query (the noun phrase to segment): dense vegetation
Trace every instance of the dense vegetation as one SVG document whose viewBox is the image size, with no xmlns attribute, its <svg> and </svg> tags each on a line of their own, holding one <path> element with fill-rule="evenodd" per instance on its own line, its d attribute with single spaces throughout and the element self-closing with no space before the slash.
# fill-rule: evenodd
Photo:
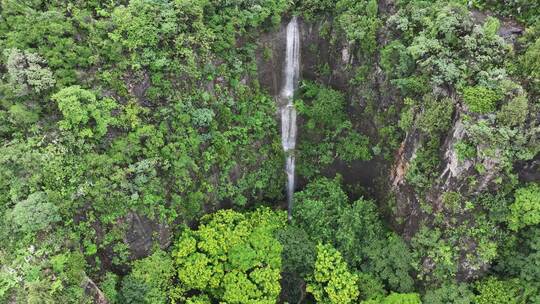
<svg viewBox="0 0 540 304">
<path fill-rule="evenodd" d="M 297 0 L 137 0 L 85 1 L 1 0 L 0 11 L 0 303 L 361 303 L 365 304 L 446 303 L 540 303 L 540 179 L 538 171 L 540 144 L 540 4 L 533 0 Z M 285 206 L 285 176 L 276 102 L 261 72 L 263 64 L 280 71 L 282 48 L 267 45 L 276 40 L 292 15 L 299 15 L 304 27 L 302 60 L 314 62 L 315 69 L 305 72 L 294 101 L 300 124 L 296 154 L 298 183 L 292 221 L 287 221 Z"/>
</svg>

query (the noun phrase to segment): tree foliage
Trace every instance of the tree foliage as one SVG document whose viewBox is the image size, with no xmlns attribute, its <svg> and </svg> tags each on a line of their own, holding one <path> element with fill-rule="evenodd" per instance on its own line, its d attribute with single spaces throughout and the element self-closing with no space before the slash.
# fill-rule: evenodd
<svg viewBox="0 0 540 304">
<path fill-rule="evenodd" d="M 533 183 L 527 186 L 517 189 L 514 195 L 515 199 L 514 203 L 510 207 L 511 213 L 508 220 L 511 228 L 515 230 L 531 225 L 535 225 L 540 223 L 540 185 Z"/>
<path fill-rule="evenodd" d="M 11 303 L 147 303 L 421 303 L 524 303 L 540 302 L 540 220 L 536 169 L 539 145 L 540 43 L 539 4 L 524 0 L 383 0 L 232 0 L 30 1 L 2 0 L 0 8 L 0 302 Z M 282 71 L 284 25 L 293 16 L 299 16 L 303 81 L 294 100 L 298 111 L 297 182 L 292 223 L 285 222 L 283 185 L 285 181 L 275 98 L 268 93 Z"/>
<path fill-rule="evenodd" d="M 99 138 L 106 134 L 108 127 L 113 120 L 111 112 L 116 106 L 114 100 L 108 98 L 98 99 L 94 93 L 77 86 L 72 86 L 63 89 L 51 97 L 57 104 L 59 109 L 63 115 L 63 119 L 58 123 L 61 130 L 73 131 L 77 135 L 83 137 L 94 137 Z"/>
<path fill-rule="evenodd" d="M 284 225 L 285 217 L 281 212 L 276 213 L 266 209 L 259 209 L 253 213 L 243 214 L 232 211 L 222 211 L 203 217 L 203 223 L 198 230 L 189 230 L 183 233 L 176 245 L 176 249 L 173 255 L 178 272 L 178 278 L 181 290 L 186 298 L 190 298 L 189 294 L 194 291 L 202 293 L 213 299 L 234 303 L 274 303 L 280 292 L 279 282 L 280 278 L 282 245 L 275 238 L 274 233 Z"/>
<path fill-rule="evenodd" d="M 16 204 L 11 212 L 11 217 L 19 230 L 25 233 L 34 233 L 45 230 L 50 229 L 53 223 L 60 221 L 59 211 L 57 206 L 50 202 L 46 194 L 42 192 L 36 192 L 29 195 L 26 199 L 21 201 Z"/>
<path fill-rule="evenodd" d="M 493 112 L 496 107 L 496 103 L 500 98 L 496 92 L 488 88 L 480 86 L 474 87 L 466 87 L 463 91 L 463 98 L 465 103 L 469 107 L 470 111 L 477 113 L 486 113 Z"/>
<path fill-rule="evenodd" d="M 307 291 L 313 294 L 318 303 L 354 303 L 359 296 L 359 292 L 356 285 L 358 277 L 349 271 L 347 265 L 343 260 L 340 253 L 331 246 L 319 244 L 317 247 L 317 257 L 313 277 L 308 280 Z"/>
<path fill-rule="evenodd" d="M 10 82 L 19 95 L 26 95 L 32 93 L 38 94 L 54 86 L 55 80 L 51 70 L 46 65 L 46 61 L 40 56 L 34 53 L 21 51 L 21 50 L 14 48 L 4 50 L 4 54 L 7 58 L 6 68 L 7 67 Z"/>
</svg>

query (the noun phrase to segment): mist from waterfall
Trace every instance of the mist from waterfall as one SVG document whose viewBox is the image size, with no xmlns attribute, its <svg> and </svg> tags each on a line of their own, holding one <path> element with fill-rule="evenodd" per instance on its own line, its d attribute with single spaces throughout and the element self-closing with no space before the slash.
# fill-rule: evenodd
<svg viewBox="0 0 540 304">
<path fill-rule="evenodd" d="M 295 159 L 294 152 L 297 134 L 296 115 L 296 111 L 293 104 L 294 93 L 298 85 L 300 65 L 299 59 L 300 55 L 300 41 L 298 23 L 295 15 L 288 24 L 286 30 L 286 53 L 282 88 L 280 92 L 280 101 L 282 145 L 286 155 L 285 169 L 287 176 L 287 186 L 288 216 L 290 221 L 292 217 L 293 196 L 295 181 Z"/>
</svg>

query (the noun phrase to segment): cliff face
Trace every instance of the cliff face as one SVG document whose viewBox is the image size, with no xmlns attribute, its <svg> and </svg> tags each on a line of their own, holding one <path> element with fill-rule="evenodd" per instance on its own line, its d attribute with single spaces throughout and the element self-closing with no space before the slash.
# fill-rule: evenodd
<svg viewBox="0 0 540 304">
<path fill-rule="evenodd" d="M 494 233 L 488 238 L 470 232 L 486 228 L 497 232 L 497 225 L 485 219 L 485 215 L 492 206 L 482 199 L 499 194 L 508 193 L 508 186 L 521 182 L 538 181 L 538 145 L 539 123 L 533 96 L 527 96 L 520 84 L 508 81 L 501 86 L 509 86 L 500 102 L 505 104 L 495 113 L 477 113 L 464 100 L 463 93 L 458 94 L 453 88 L 437 88 L 453 106 L 449 126 L 435 136 L 426 134 L 422 119 L 426 109 L 417 109 L 412 119 L 412 123 L 400 145 L 389 173 L 389 190 L 395 197 L 395 208 L 392 218 L 397 229 L 406 240 L 413 241 L 422 226 L 441 232 L 440 240 L 457 248 L 460 254 L 456 258 L 456 278 L 461 281 L 476 279 L 488 270 L 491 261 L 482 250 L 486 242 L 497 242 L 493 237 Z M 425 151 L 431 147 L 434 139 L 437 143 L 432 153 L 437 161 L 436 165 L 422 174 L 432 176 L 428 186 L 419 186 L 414 176 L 423 162 L 432 161 L 425 158 Z M 496 35 L 508 45 L 514 44 L 523 30 L 511 21 L 503 21 Z M 518 107 L 518 99 L 522 100 L 524 109 L 528 114 L 511 123 L 502 118 L 508 113 L 510 107 Z M 437 262 L 433 258 L 424 256 L 421 272 L 428 274 L 435 271 Z M 473 23 L 482 24 L 487 15 L 477 12 L 472 12 Z M 469 151 L 464 153 L 465 142 Z M 399 96 L 395 96 L 398 103 Z"/>
<path fill-rule="evenodd" d="M 353 80 L 357 71 L 364 63 L 354 55 L 357 50 L 334 27 L 334 22 L 331 18 L 310 22 L 299 17 L 301 41 L 300 77 L 301 81 L 314 81 L 343 93 L 347 101 L 347 112 L 349 118 L 354 122 L 356 131 L 369 136 L 376 142 L 378 124 L 372 119 L 364 119 L 366 107 L 369 101 L 364 93 L 368 88 L 370 92 L 369 100 L 378 100 L 374 105 L 382 112 L 395 103 L 394 96 L 395 89 L 387 86 L 382 71 L 375 65 L 375 72 L 368 74 L 368 80 L 361 84 L 356 84 Z M 275 31 L 263 33 L 257 38 L 258 50 L 257 55 L 258 81 L 263 89 L 269 92 L 273 96 L 277 96 L 282 83 L 283 65 L 285 50 L 285 28 L 288 20 L 285 16 L 281 26 Z M 391 163 L 379 156 L 369 161 L 354 161 L 347 163 L 337 160 L 329 167 L 322 170 L 323 175 L 333 176 L 337 173 L 341 175 L 346 184 L 361 185 L 371 195 L 377 195 L 376 188 L 380 186 L 380 181 L 385 176 L 384 169 Z M 302 117 L 298 117 L 300 139 L 306 136 L 302 129 Z M 300 176 L 297 191 L 305 184 L 305 180 Z M 280 119 L 276 114 L 276 120 Z"/>
<path fill-rule="evenodd" d="M 355 65 L 353 54 L 349 44 L 342 40 L 336 40 L 337 36 L 332 37 L 332 20 L 309 22 L 299 18 L 299 23 L 301 38 L 301 80 L 317 80 L 336 89 L 346 92 L 350 92 L 354 89 L 348 85 L 352 76 L 351 67 Z M 288 18 L 286 16 L 278 30 L 261 34 L 257 42 L 259 47 L 257 55 L 259 83 L 272 95 L 277 96 L 282 83 L 283 65 L 285 53 L 285 32 Z M 325 64 L 327 71 L 322 75 L 321 70 Z"/>
<path fill-rule="evenodd" d="M 345 166 L 336 161 L 326 175 L 342 174 L 345 183 L 359 184 L 370 189 L 398 233 L 411 242 L 422 226 L 440 229 L 442 233 L 441 239 L 451 239 L 444 231 L 455 231 L 464 227 L 474 229 L 476 224 L 471 222 L 482 207 L 469 208 L 465 205 L 487 193 L 496 193 L 504 183 L 515 179 L 516 174 L 523 181 L 538 180 L 538 158 L 526 161 L 516 161 L 516 151 L 509 152 L 505 146 L 511 145 L 535 153 L 534 143 L 538 128 L 535 117 L 529 117 L 522 125 L 509 127 L 503 140 L 494 138 L 498 136 L 494 115 L 479 115 L 472 112 L 453 88 L 437 88 L 452 106 L 447 127 L 438 133 L 434 155 L 438 163 L 426 173 L 431 176 L 429 186 L 421 189 L 411 179 L 411 170 L 416 170 L 422 160 L 419 156 L 433 140 L 421 129 L 422 109 L 413 116 L 411 127 L 399 136 L 400 141 L 386 156 L 378 155 L 371 162 L 360 162 Z M 356 130 L 369 136 L 372 143 L 385 143 L 381 129 L 389 125 L 397 131 L 399 116 L 388 113 L 404 111 L 406 107 L 398 89 L 392 84 L 380 67 L 380 54 L 376 51 L 369 63 L 362 61 L 357 49 L 333 28 L 333 19 L 314 22 L 301 21 L 301 79 L 317 81 L 344 93 L 348 101 L 349 116 L 354 120 Z M 284 22 L 278 31 L 262 34 L 259 40 L 258 64 L 260 85 L 275 96 L 281 83 L 281 70 L 284 53 Z M 487 270 L 490 260 L 479 256 L 478 248 L 480 240 L 474 236 L 463 235 L 452 245 L 460 248 L 457 263 L 457 280 L 468 280 L 476 278 Z M 521 32 L 520 28 L 512 22 L 503 22 L 498 34 L 508 43 L 513 43 Z M 458 150 L 464 142 L 474 142 L 476 146 L 473 156 L 464 158 Z M 423 272 L 430 273 L 436 266 L 436 262 L 425 256 L 423 260 Z M 388 43 L 387 29 L 383 27 L 378 34 L 378 43 L 382 46 Z M 356 71 L 367 64 L 368 72 L 360 82 L 355 82 Z M 381 1 L 380 10 L 386 14 L 394 13 L 390 1 Z M 479 13 L 473 13 L 474 22 L 482 23 L 486 16 Z M 521 89 L 517 87 L 514 93 L 509 94 L 509 99 L 517 97 Z"/>
</svg>

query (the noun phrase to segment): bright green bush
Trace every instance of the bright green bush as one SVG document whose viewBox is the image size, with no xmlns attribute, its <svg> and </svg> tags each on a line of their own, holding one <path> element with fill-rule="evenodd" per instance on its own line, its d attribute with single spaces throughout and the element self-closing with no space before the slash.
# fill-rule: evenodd
<svg viewBox="0 0 540 304">
<path fill-rule="evenodd" d="M 502 281 L 493 277 L 491 277 L 477 284 L 477 288 L 478 294 L 475 298 L 475 304 L 515 304 L 519 303 L 519 299 L 518 295 L 519 291 L 518 287 L 510 282 Z"/>
<path fill-rule="evenodd" d="M 495 111 L 497 105 L 497 101 L 500 100 L 499 94 L 493 90 L 485 87 L 479 86 L 469 87 L 464 88 L 462 92 L 463 96 L 463 100 L 468 107 L 470 111 L 477 113 L 483 114 Z"/>
<path fill-rule="evenodd" d="M 361 304 L 421 304 L 420 295 L 416 293 L 410 293 L 406 294 L 398 293 L 393 293 L 393 291 L 390 295 L 374 300 L 370 300 L 361 302 Z"/>
<path fill-rule="evenodd" d="M 100 290 L 102 291 L 106 298 L 109 303 L 114 304 L 118 303 L 119 301 L 120 294 L 118 290 L 118 285 L 117 287 L 119 280 L 118 275 L 115 274 L 111 272 L 107 272 L 105 275 L 103 280 L 99 285 Z"/>
<path fill-rule="evenodd" d="M 459 160 L 462 161 L 473 158 L 476 156 L 477 150 L 475 146 L 468 143 L 464 141 L 458 141 L 454 146 L 454 148 L 457 154 Z"/>
<path fill-rule="evenodd" d="M 511 229 L 516 230 L 527 226 L 539 224 L 540 222 L 540 185 L 533 183 L 527 186 L 517 189 L 514 195 L 515 199 L 514 203 L 510 207 L 511 213 L 508 220 Z"/>
</svg>

